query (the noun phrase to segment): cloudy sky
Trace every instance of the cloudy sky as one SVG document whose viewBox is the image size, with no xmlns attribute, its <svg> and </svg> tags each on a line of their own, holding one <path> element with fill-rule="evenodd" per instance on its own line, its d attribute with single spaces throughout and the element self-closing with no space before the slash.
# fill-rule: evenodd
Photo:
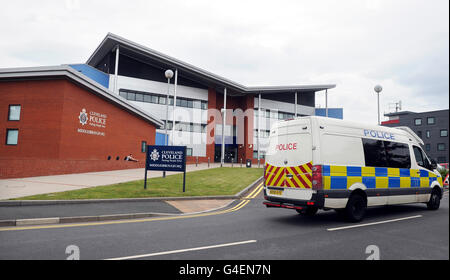
<svg viewBox="0 0 450 280">
<path fill-rule="evenodd" d="M 376 123 L 376 96 L 373 89 L 376 84 L 382 84 L 381 106 L 382 112 L 389 112 L 389 104 L 402 100 L 403 110 L 423 112 L 431 110 L 448 109 L 449 95 L 449 0 L 342 0 L 252 1 L 244 0 L 210 1 L 184 1 L 54 0 L 38 1 L 17 0 L 2 2 L 0 13 L 0 68 L 52 65 L 85 62 L 109 31 L 118 35 L 247 86 L 270 85 L 337 84 L 336 88 L 329 92 L 329 107 L 344 107 L 344 119 Z M 317 106 L 324 106 L 324 93 L 317 93 Z"/>
</svg>

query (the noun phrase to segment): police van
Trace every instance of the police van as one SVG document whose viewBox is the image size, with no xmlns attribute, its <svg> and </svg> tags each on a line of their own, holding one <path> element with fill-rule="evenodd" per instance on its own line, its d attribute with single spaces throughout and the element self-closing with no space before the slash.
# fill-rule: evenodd
<svg viewBox="0 0 450 280">
<path fill-rule="evenodd" d="M 266 162 L 264 170 L 264 194 L 266 206 L 293 209 L 303 215 L 313 215 L 320 209 L 328 210 L 332 209 L 347 216 L 350 221 L 359 222 L 364 218 L 367 207 L 411 203 L 426 203 L 428 209 L 438 210 L 443 193 L 443 181 L 436 169 L 436 162 L 429 159 L 421 147 L 423 141 L 408 127 L 391 128 L 380 126 L 373 126 L 322 117 L 311 116 L 278 122 L 272 128 L 270 134 L 269 148 L 266 154 Z"/>
</svg>

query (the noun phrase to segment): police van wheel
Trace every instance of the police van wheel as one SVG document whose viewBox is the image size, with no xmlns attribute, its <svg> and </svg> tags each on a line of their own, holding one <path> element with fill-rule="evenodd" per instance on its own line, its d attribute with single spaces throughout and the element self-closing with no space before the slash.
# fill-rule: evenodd
<svg viewBox="0 0 450 280">
<path fill-rule="evenodd" d="M 318 212 L 318 208 L 316 207 L 308 207 L 305 209 L 299 210 L 295 210 L 301 215 L 308 216 L 312 216 L 316 214 Z"/>
<path fill-rule="evenodd" d="M 429 202 L 427 204 L 427 208 L 430 210 L 435 210 L 439 209 L 440 205 L 440 195 L 438 191 L 434 190 L 431 195 Z"/>
<path fill-rule="evenodd" d="M 349 199 L 346 207 L 345 210 L 346 215 L 349 221 L 354 222 L 359 222 L 364 218 L 367 207 L 367 203 L 365 199 L 361 195 L 357 194 L 353 194 Z"/>
</svg>

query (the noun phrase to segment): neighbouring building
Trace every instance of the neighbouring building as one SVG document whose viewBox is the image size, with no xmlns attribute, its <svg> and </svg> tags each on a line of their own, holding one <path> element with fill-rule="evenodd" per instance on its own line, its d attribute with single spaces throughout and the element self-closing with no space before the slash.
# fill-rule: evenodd
<svg viewBox="0 0 450 280">
<path fill-rule="evenodd" d="M 447 109 L 443 110 L 424 112 L 419 113 L 407 111 L 397 112 L 386 114 L 385 115 L 390 119 L 381 123 L 382 125 L 391 127 L 406 126 L 412 129 L 424 142 L 424 149 L 428 155 L 430 157 L 440 163 L 449 163 L 449 142 L 448 138 L 449 120 L 449 110 Z"/>
</svg>

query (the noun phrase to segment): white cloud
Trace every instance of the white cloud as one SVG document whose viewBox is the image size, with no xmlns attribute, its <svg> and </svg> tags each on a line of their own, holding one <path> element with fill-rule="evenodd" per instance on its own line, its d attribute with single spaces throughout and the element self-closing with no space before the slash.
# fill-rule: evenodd
<svg viewBox="0 0 450 280">
<path fill-rule="evenodd" d="M 387 110 L 388 103 L 402 100 L 405 110 L 421 111 L 448 108 L 449 76 L 449 29 L 448 0 L 380 0 L 260 1 L 145 1 L 53 0 L 35 1 L 17 0 L 3 3 L 0 12 L 0 67 L 34 66 L 85 62 L 107 33 L 111 32 L 245 85 L 270 85 L 336 83 L 338 87 L 330 91 L 329 105 L 333 107 L 344 107 L 344 119 L 376 122 L 376 97 L 372 88 L 377 84 L 383 84 L 382 110 Z M 318 105 L 324 106 L 323 93 L 316 96 Z"/>
</svg>

